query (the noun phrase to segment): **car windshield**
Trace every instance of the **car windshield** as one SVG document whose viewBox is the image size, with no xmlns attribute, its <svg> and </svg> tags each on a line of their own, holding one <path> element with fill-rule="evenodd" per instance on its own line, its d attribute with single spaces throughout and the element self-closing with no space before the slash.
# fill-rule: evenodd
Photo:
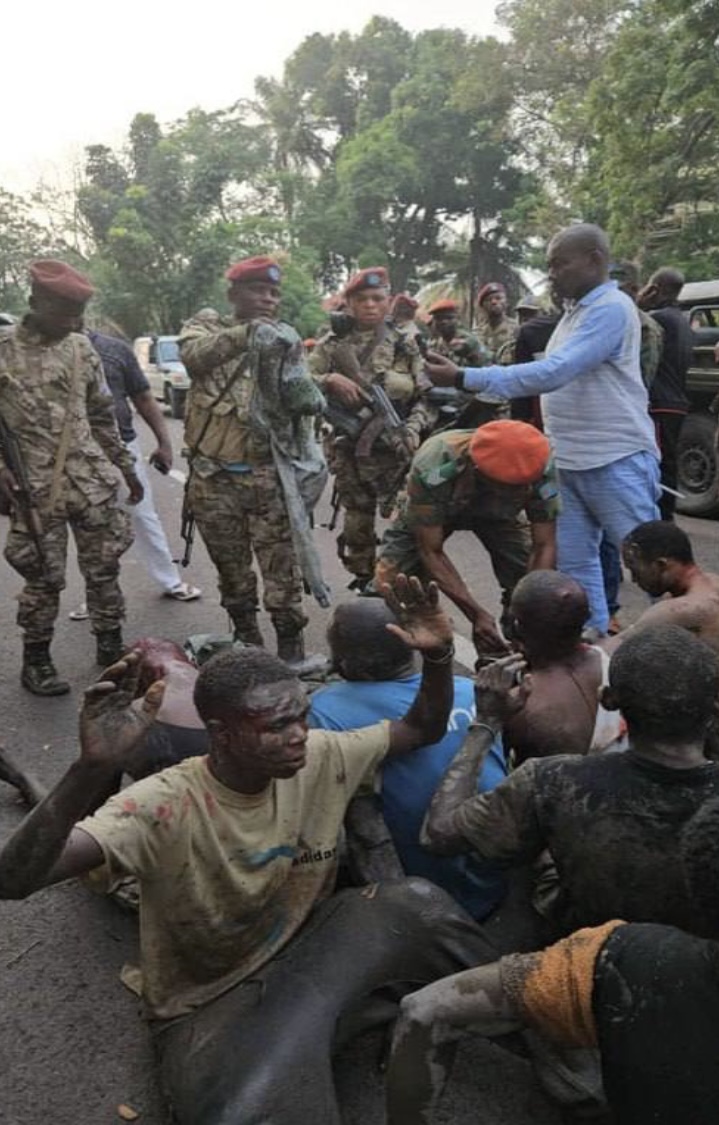
<svg viewBox="0 0 719 1125">
<path fill-rule="evenodd" d="M 168 339 L 157 341 L 157 359 L 159 363 L 180 362 L 180 357 L 178 344 L 176 339 Z"/>
</svg>

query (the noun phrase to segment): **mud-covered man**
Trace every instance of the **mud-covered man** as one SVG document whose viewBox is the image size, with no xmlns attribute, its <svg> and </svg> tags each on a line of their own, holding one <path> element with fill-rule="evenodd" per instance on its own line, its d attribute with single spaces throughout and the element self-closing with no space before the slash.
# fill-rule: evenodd
<svg viewBox="0 0 719 1125">
<path fill-rule="evenodd" d="M 375 521 L 378 508 L 382 515 L 389 515 L 405 477 L 411 458 L 436 415 L 421 386 L 422 359 L 418 347 L 387 320 L 390 309 L 389 280 L 384 267 L 361 270 L 349 282 L 344 292 L 347 313 L 318 343 L 310 359 L 310 369 L 329 402 L 334 433 L 330 445 L 330 466 L 335 475 L 339 502 L 344 514 L 340 545 L 342 562 L 354 578 L 352 586 L 361 589 L 372 579 L 375 564 L 376 538 Z M 365 387 L 375 383 L 382 387 L 405 425 L 395 429 L 383 424 L 379 414 L 373 414 Z"/>
<path fill-rule="evenodd" d="M 257 412 L 262 356 L 277 347 L 302 360 L 302 341 L 291 326 L 277 321 L 281 279 L 280 266 L 267 256 L 241 260 L 227 271 L 228 299 L 235 317 L 225 319 L 212 309 L 204 309 L 181 328 L 180 351 L 192 382 L 187 401 L 185 440 L 190 454 L 191 472 L 187 500 L 218 573 L 221 602 L 233 621 L 236 638 L 248 644 L 263 644 L 257 620 L 258 582 L 252 563 L 253 551 L 264 583 L 264 604 L 276 631 L 278 656 L 297 665 L 304 659 L 303 630 L 308 620 L 302 608 L 303 587 L 284 493 L 273 451 L 273 434 Z M 276 425 L 288 426 L 293 433 L 324 408 L 324 401 L 309 376 L 300 369 L 289 394 L 278 397 Z"/>
<path fill-rule="evenodd" d="M 34 535 L 16 476 L 9 465 L 9 450 L 0 449 L 0 496 L 12 518 L 4 558 L 26 581 L 19 600 L 17 622 L 23 634 L 24 652 L 21 682 L 32 693 L 44 696 L 66 694 L 71 686 L 58 676 L 49 652 L 65 579 L 68 527 L 75 538 L 79 566 L 86 584 L 88 612 L 96 639 L 98 664 L 106 665 L 119 658 L 123 650 L 121 627 L 125 605 L 119 583 L 119 559 L 133 541 L 128 514 L 117 505 L 118 481 L 113 465 L 123 473 L 134 505 L 143 499 L 143 489 L 135 470 L 135 458 L 120 440 L 112 397 L 104 378 L 100 361 L 82 331 L 82 317 L 93 290 L 87 279 L 63 262 L 45 258 L 30 266 L 31 289 L 30 310 L 20 324 L 0 329 L 0 416 L 15 438 L 39 519 Z"/>
</svg>

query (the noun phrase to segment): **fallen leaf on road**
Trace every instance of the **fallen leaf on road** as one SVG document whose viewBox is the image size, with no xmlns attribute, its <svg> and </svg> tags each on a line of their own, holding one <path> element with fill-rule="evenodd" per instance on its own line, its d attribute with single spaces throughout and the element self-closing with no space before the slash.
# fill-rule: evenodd
<svg viewBox="0 0 719 1125">
<path fill-rule="evenodd" d="M 118 1116 L 124 1121 L 135 1121 L 139 1119 L 140 1113 L 127 1104 L 120 1104 L 117 1110 Z"/>
</svg>

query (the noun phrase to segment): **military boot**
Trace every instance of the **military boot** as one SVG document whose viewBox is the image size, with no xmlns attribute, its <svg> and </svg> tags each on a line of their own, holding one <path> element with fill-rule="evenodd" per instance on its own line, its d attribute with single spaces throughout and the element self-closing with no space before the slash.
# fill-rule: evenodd
<svg viewBox="0 0 719 1125">
<path fill-rule="evenodd" d="M 59 679 L 56 669 L 50 656 L 49 642 L 26 642 L 24 646 L 23 664 L 21 674 L 21 683 L 29 691 L 38 696 L 55 696 L 66 694 L 70 691 L 70 684 L 66 681 Z"/>
<path fill-rule="evenodd" d="M 126 651 L 120 627 L 96 633 L 96 663 L 104 668 L 109 666 L 119 661 Z"/>
<path fill-rule="evenodd" d="M 254 605 L 250 606 L 233 605 L 225 607 L 233 623 L 234 629 L 234 639 L 248 645 L 263 647 L 264 641 L 257 622 L 257 610 Z"/>
<path fill-rule="evenodd" d="M 328 669 L 328 659 L 320 654 L 314 654 L 307 657 L 305 653 L 303 630 L 294 619 L 287 619 L 279 615 L 273 615 L 273 623 L 277 637 L 277 655 L 292 671 L 297 677 L 307 677 L 323 675 Z"/>
</svg>

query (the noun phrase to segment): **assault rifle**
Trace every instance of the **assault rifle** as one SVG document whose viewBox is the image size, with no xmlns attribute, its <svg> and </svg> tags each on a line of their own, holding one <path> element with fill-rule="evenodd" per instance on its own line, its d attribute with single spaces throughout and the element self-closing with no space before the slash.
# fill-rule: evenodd
<svg viewBox="0 0 719 1125">
<path fill-rule="evenodd" d="M 0 415 L 0 451 L 6 466 L 15 479 L 17 487 L 13 492 L 12 499 L 2 514 L 8 514 L 16 507 L 23 519 L 36 550 L 43 572 L 49 572 L 49 564 L 43 539 L 44 533 L 38 507 L 17 439 Z"/>
</svg>

